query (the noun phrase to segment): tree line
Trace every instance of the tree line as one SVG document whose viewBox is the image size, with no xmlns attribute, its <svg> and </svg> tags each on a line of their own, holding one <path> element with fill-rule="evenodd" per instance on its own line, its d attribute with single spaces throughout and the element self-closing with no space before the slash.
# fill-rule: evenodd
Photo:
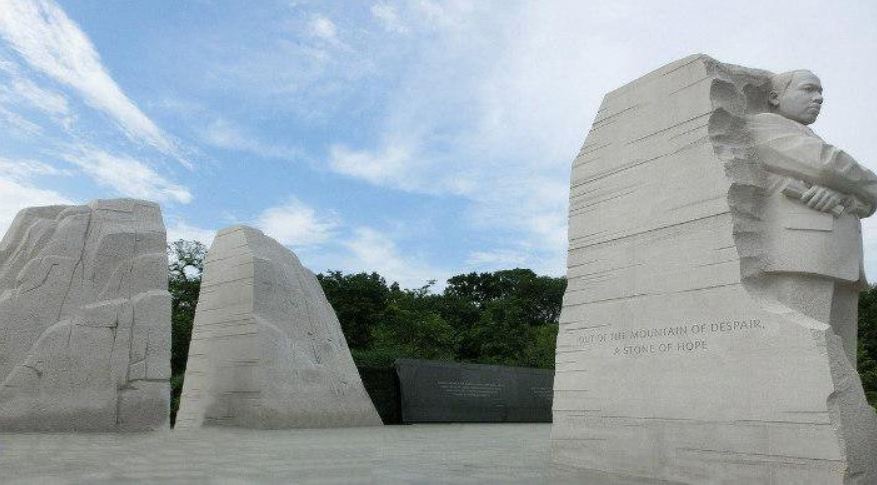
<svg viewBox="0 0 877 485">
<path fill-rule="evenodd" d="M 339 320 L 353 358 L 358 367 L 390 367 L 396 358 L 415 358 L 543 368 L 553 368 L 559 317 L 566 283 L 565 278 L 541 276 L 528 269 L 517 268 L 503 271 L 459 274 L 450 278 L 442 292 L 434 291 L 434 281 L 418 289 L 404 289 L 375 272 L 350 274 L 334 271 L 318 274 L 318 279 Z M 178 406 L 200 286 L 206 247 L 199 242 L 179 240 L 169 245 L 169 287 L 172 297 L 172 416 Z M 877 286 L 873 286 L 860 296 L 858 368 L 869 403 L 877 406 Z"/>
<path fill-rule="evenodd" d="M 538 275 L 528 269 L 513 269 L 503 271 L 462 274 L 449 278 L 443 292 L 432 292 L 432 283 L 417 289 L 401 289 L 397 283 L 389 283 L 378 273 L 343 274 L 340 270 L 316 275 L 338 317 L 357 366 L 390 366 L 396 358 L 404 357 L 529 367 L 552 368 L 554 364 L 554 350 L 563 293 L 566 285 L 565 279 Z"/>
</svg>

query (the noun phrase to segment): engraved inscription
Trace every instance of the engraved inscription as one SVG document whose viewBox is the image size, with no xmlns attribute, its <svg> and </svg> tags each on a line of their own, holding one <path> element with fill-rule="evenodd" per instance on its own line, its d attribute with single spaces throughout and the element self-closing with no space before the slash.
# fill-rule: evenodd
<svg viewBox="0 0 877 485">
<path fill-rule="evenodd" d="M 707 337 L 711 335 L 763 331 L 765 326 L 760 319 L 744 319 L 668 326 L 655 328 L 641 328 L 592 333 L 578 336 L 577 341 L 579 347 L 586 348 L 597 346 L 603 347 L 609 345 L 613 346 L 613 356 L 632 357 L 654 354 L 679 353 L 693 353 L 706 351 L 710 348 Z"/>
<path fill-rule="evenodd" d="M 458 397 L 485 397 L 494 396 L 500 393 L 503 388 L 503 384 L 489 383 L 477 383 L 462 381 L 438 381 L 437 384 L 447 395 Z"/>
<path fill-rule="evenodd" d="M 553 388 L 549 387 L 531 387 L 530 392 L 536 397 L 542 399 L 546 399 L 550 400 L 553 395 Z"/>
</svg>

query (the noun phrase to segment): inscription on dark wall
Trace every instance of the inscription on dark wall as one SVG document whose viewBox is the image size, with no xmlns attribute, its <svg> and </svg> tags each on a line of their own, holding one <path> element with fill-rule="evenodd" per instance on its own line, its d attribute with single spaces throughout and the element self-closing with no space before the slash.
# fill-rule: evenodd
<svg viewBox="0 0 877 485">
<path fill-rule="evenodd" d="M 409 359 L 400 359 L 394 362 L 400 384 L 403 422 L 409 423 L 426 422 L 550 422 L 553 387 L 553 370 L 456 363 Z"/>
</svg>

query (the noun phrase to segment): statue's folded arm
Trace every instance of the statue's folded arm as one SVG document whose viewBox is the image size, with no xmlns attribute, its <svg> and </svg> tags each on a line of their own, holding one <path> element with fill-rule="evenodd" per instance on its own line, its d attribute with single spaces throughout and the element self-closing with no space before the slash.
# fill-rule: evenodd
<svg viewBox="0 0 877 485">
<path fill-rule="evenodd" d="M 772 114 L 764 114 L 753 117 L 750 128 L 758 155 L 766 170 L 814 184 L 821 185 L 858 198 L 873 208 L 877 204 L 877 175 L 863 167 L 845 152 L 824 141 L 808 130 L 803 130 L 793 122 Z"/>
</svg>

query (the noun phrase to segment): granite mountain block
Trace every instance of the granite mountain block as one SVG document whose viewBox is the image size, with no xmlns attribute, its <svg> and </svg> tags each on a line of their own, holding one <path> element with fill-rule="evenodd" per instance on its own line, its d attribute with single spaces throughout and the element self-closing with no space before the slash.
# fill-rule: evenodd
<svg viewBox="0 0 877 485">
<path fill-rule="evenodd" d="M 28 208 L 19 213 L 0 244 L 0 431 L 139 431 L 168 427 L 170 359 L 170 296 L 167 290 L 166 236 L 159 205 L 145 201 L 118 199 L 94 201 L 84 206 L 56 206 Z"/>
<path fill-rule="evenodd" d="M 368 426 L 381 425 L 381 420 L 363 386 L 337 319 L 315 276 L 301 264 L 292 252 L 256 229 L 244 226 L 235 226 L 219 232 L 206 258 L 201 290 L 194 325 L 180 408 L 175 427 L 181 429 L 214 425 L 265 428 Z"/>
</svg>

